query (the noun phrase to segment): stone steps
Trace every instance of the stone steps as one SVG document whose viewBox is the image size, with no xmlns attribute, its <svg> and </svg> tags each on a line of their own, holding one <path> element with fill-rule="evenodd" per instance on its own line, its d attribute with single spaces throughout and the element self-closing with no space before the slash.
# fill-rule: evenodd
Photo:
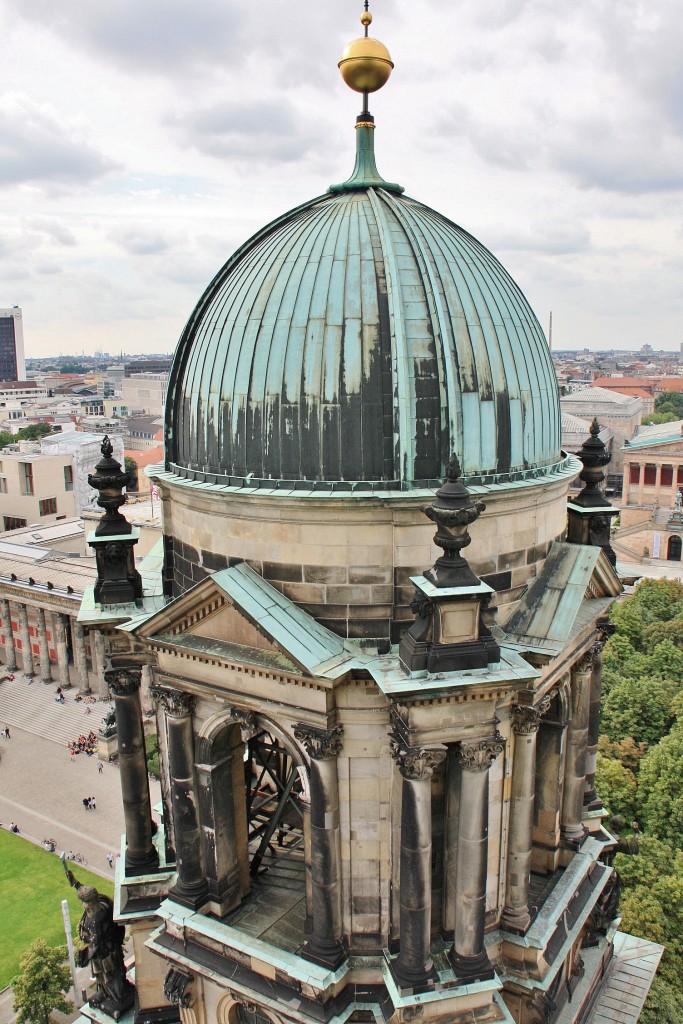
<svg viewBox="0 0 683 1024">
<path fill-rule="evenodd" d="M 64 745 L 70 740 L 77 739 L 79 735 L 99 730 L 102 719 L 110 707 L 109 703 L 98 701 L 92 705 L 75 701 L 76 689 L 65 691 L 65 704 L 59 704 L 54 701 L 56 685 L 45 685 L 36 676 L 30 684 L 26 676 L 17 672 L 13 680 L 3 680 L 0 674 L 0 727 L 15 727 Z M 90 707 L 90 714 L 85 709 Z"/>
</svg>

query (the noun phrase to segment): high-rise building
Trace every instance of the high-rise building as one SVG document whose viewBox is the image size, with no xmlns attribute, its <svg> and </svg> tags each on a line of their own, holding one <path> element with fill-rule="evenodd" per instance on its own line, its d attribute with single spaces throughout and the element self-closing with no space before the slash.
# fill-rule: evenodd
<svg viewBox="0 0 683 1024">
<path fill-rule="evenodd" d="M 0 380 L 5 381 L 26 380 L 22 309 L 16 305 L 11 308 L 0 309 Z"/>
</svg>

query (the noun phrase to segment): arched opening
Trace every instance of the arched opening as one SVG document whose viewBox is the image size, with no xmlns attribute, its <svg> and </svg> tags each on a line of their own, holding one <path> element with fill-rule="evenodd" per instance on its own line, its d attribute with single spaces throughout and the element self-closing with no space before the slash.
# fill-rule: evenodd
<svg viewBox="0 0 683 1024">
<path fill-rule="evenodd" d="M 221 715 L 206 724 L 199 742 L 199 773 L 209 888 L 215 894 L 213 911 L 227 923 L 284 950 L 294 952 L 304 943 L 307 917 L 308 831 L 308 772 L 298 747 L 283 729 L 259 715 L 245 714 L 239 722 Z"/>
<path fill-rule="evenodd" d="M 676 535 L 673 535 L 669 538 L 667 552 L 667 559 L 673 561 L 681 561 L 683 544 L 680 536 Z"/>
</svg>

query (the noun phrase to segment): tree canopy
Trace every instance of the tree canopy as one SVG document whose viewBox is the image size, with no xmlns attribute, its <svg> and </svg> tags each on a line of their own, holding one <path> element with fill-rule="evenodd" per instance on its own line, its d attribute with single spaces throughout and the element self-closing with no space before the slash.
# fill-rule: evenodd
<svg viewBox="0 0 683 1024">
<path fill-rule="evenodd" d="M 66 963 L 66 947 L 49 947 L 43 939 L 36 939 L 26 950 L 20 959 L 20 972 L 12 982 L 14 1008 L 17 1013 L 17 1024 L 49 1024 L 50 1014 L 54 1009 L 68 1014 L 72 1009 L 72 1005 L 64 995 L 71 984 L 71 975 Z"/>
</svg>

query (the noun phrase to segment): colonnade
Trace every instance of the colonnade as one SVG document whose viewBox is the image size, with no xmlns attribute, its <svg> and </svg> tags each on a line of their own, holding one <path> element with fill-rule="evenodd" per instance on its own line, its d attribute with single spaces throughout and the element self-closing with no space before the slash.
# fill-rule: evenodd
<svg viewBox="0 0 683 1024">
<path fill-rule="evenodd" d="M 14 672 L 17 668 L 17 649 L 12 628 L 13 616 L 17 624 L 17 638 L 20 644 L 21 669 L 29 677 L 37 676 L 46 684 L 52 683 L 50 652 L 49 629 L 56 656 L 59 684 L 65 689 L 71 686 L 69 664 L 69 647 L 67 636 L 71 637 L 71 647 L 78 689 L 83 694 L 90 693 L 90 686 L 84 628 L 72 615 L 33 606 L 39 651 L 37 659 L 33 650 L 29 624 L 28 606 L 18 601 L 1 598 L 0 603 L 0 623 L 5 640 L 5 669 Z M 104 644 L 100 633 L 95 633 L 93 640 L 93 656 L 95 673 L 98 680 L 102 680 L 102 696 L 106 695 L 104 680 Z"/>
<path fill-rule="evenodd" d="M 434 971 L 430 953 L 432 932 L 432 775 L 447 757 L 446 843 L 443 927 L 454 936 L 449 958 L 456 977 L 462 984 L 485 980 L 494 976 L 485 948 L 490 768 L 506 747 L 499 732 L 432 749 L 408 746 L 397 727 L 392 737 L 392 750 L 401 778 L 401 814 L 399 912 L 399 951 L 391 965 L 398 984 L 416 990 L 428 986 Z M 339 793 L 337 761 L 344 740 L 341 727 L 329 730 L 300 725 L 294 731 L 310 756 L 310 893 L 311 929 L 301 954 L 334 970 L 345 958 Z M 173 687 L 153 686 L 151 695 L 164 711 L 169 767 L 169 788 L 176 844 L 177 880 L 170 894 L 179 902 L 196 910 L 212 899 L 205 860 L 208 853 L 202 816 L 205 765 L 196 763 L 193 723 L 194 697 Z M 563 724 L 557 848 L 577 849 L 587 834 L 582 822 L 587 807 L 596 800 L 593 785 L 599 723 L 601 648 L 601 642 L 582 655 L 562 684 L 567 690 L 568 714 Z M 531 923 L 529 890 L 533 843 L 537 735 L 553 694 L 532 705 L 512 706 L 509 750 L 512 756 L 504 905 L 501 918 L 502 929 L 523 934 Z M 115 701 L 127 839 L 126 868 L 135 875 L 153 870 L 158 862 L 152 833 L 150 800 L 145 761 L 140 690 L 143 668 L 106 671 L 106 677 Z"/>
</svg>

